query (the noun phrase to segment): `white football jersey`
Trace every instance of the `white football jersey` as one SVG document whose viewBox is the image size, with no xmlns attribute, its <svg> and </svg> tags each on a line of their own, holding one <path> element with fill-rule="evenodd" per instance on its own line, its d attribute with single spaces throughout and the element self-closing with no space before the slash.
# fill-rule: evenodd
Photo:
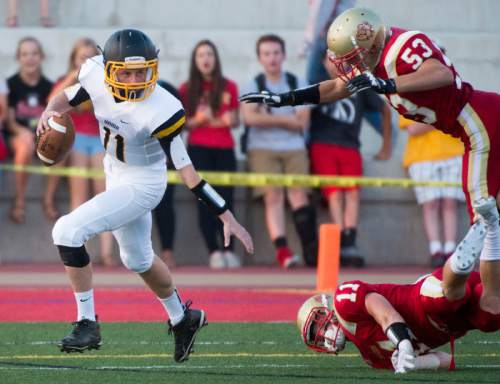
<svg viewBox="0 0 500 384">
<path fill-rule="evenodd" d="M 164 168 L 166 160 L 165 153 L 157 139 L 162 137 L 162 132 L 170 132 L 181 126 L 185 120 L 185 116 L 181 102 L 160 86 L 156 86 L 152 94 L 143 101 L 135 102 L 125 101 L 117 102 L 113 96 L 106 88 L 104 77 L 104 65 L 102 55 L 90 58 L 81 67 L 78 79 L 81 85 L 89 95 L 93 104 L 95 116 L 99 123 L 101 141 L 108 155 L 124 163 L 136 166 L 148 166 Z M 165 127 L 159 134 L 157 129 L 161 126 Z"/>
</svg>

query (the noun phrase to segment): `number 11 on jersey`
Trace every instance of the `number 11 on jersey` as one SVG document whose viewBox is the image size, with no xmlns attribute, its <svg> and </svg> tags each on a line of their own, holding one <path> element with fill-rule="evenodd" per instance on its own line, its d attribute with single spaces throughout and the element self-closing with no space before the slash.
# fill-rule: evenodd
<svg viewBox="0 0 500 384">
<path fill-rule="evenodd" d="M 355 302 L 356 300 L 357 293 L 355 292 L 359 289 L 359 284 L 346 283 L 346 284 L 341 285 L 338 287 L 338 291 L 347 292 L 352 292 L 350 293 L 337 293 L 335 296 L 336 300 L 340 302 L 340 301 L 345 300 L 350 300 L 351 302 Z"/>
<path fill-rule="evenodd" d="M 115 145 L 115 154 L 117 159 L 123 162 L 125 162 L 124 151 L 125 143 L 124 145 L 124 140 L 123 136 L 117 134 L 113 136 L 116 142 Z M 108 146 L 111 134 L 111 130 L 107 127 L 102 127 L 105 132 L 104 142 L 103 144 L 106 151 Z"/>
</svg>

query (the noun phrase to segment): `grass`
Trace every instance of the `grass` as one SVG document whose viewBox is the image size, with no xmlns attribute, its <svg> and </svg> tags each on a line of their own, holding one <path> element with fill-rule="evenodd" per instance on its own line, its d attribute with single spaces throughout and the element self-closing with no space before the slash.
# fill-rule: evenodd
<svg viewBox="0 0 500 384">
<path fill-rule="evenodd" d="M 90 383 L 124 384 L 129 383 L 188 383 L 192 384 L 229 383 L 390 383 L 500 383 L 500 334 L 472 333 L 457 342 L 457 372 L 419 372 L 398 376 L 388 371 L 373 370 L 366 365 L 352 345 L 339 356 L 321 355 L 308 350 L 302 346 L 294 324 L 262 323 L 219 323 L 211 324 L 201 332 L 197 340 L 195 352 L 185 364 L 175 364 L 172 358 L 172 339 L 166 336 L 165 325 L 158 323 L 102 323 L 104 343 L 100 350 L 77 354 L 62 354 L 58 350 L 54 343 L 69 331 L 69 324 L 55 323 L 2 323 L 0 327 L 0 380 L 1 384 Z"/>
</svg>

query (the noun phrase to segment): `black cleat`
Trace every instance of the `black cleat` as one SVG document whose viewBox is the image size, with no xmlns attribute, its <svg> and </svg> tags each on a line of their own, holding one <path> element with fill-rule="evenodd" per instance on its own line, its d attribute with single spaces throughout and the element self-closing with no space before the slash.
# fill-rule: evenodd
<svg viewBox="0 0 500 384">
<path fill-rule="evenodd" d="M 169 334 L 173 333 L 175 341 L 175 345 L 174 360 L 180 363 L 186 361 L 190 353 L 193 352 L 193 345 L 198 331 L 204 326 L 208 324 L 206 318 L 204 310 L 190 309 L 191 301 L 187 301 L 186 304 L 185 314 L 181 322 L 173 326 L 168 321 L 169 327 Z"/>
<path fill-rule="evenodd" d="M 82 353 L 86 350 L 99 349 L 102 343 L 101 341 L 100 326 L 96 318 L 96 321 L 92 321 L 87 319 L 83 319 L 79 321 L 71 324 L 74 325 L 73 330 L 57 344 L 61 352 L 65 352 L 69 353 L 74 352 L 78 352 Z"/>
</svg>

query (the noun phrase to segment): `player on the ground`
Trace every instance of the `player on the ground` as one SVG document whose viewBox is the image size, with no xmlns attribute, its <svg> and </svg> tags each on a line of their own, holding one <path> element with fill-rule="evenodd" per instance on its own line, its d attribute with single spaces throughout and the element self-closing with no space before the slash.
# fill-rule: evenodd
<svg viewBox="0 0 500 384">
<path fill-rule="evenodd" d="M 106 42 L 102 56 L 91 57 L 81 67 L 77 84 L 67 88 L 52 99 L 41 117 L 37 130 L 38 135 L 48 128 L 47 119 L 65 113 L 84 101 L 91 100 L 96 117 L 99 122 L 101 139 L 106 152 L 104 167 L 106 178 L 106 191 L 96 196 L 56 222 L 52 233 L 54 242 L 58 249 L 74 292 L 78 310 L 78 317 L 73 330 L 57 344 L 62 351 L 71 352 L 100 348 L 101 342 L 100 328 L 95 314 L 90 259 L 84 244 L 90 238 L 104 231 L 112 231 L 119 245 L 122 262 L 129 269 L 139 274 L 163 305 L 169 317 L 169 326 L 175 337 L 174 361 L 183 362 L 189 357 L 197 332 L 207 323 L 204 311 L 190 308 L 190 301 L 183 304 L 174 286 L 168 267 L 154 253 L 151 242 L 151 211 L 161 200 L 167 184 L 166 156 L 170 157 L 184 182 L 224 223 L 225 244 L 229 244 L 230 236 L 234 235 L 240 239 L 248 252 L 254 252 L 251 236 L 235 219 L 223 199 L 209 184 L 202 180 L 192 165 L 179 134 L 185 123 L 185 114 L 180 102 L 164 89 L 156 86 L 158 75 L 158 51 L 150 39 L 141 30 L 125 29 L 113 33 Z"/>
<path fill-rule="evenodd" d="M 494 312 L 500 312 L 500 230 L 497 204 L 500 204 L 500 120 L 497 116 L 500 105 L 500 94 L 477 91 L 461 80 L 450 61 L 429 37 L 419 31 L 408 31 L 397 28 L 386 29 L 380 17 L 367 8 L 352 8 L 339 15 L 329 28 L 327 39 L 330 58 L 337 68 L 339 78 L 281 94 L 255 93 L 242 96 L 241 101 L 263 103 L 277 107 L 286 105 L 315 104 L 334 101 L 368 88 L 385 95 L 392 106 L 401 114 L 410 119 L 432 125 L 438 129 L 461 139 L 465 146 L 463 162 L 463 186 L 471 219 L 475 223 L 471 228 L 467 242 L 460 244 L 453 256 L 451 267 L 456 273 L 467 274 L 472 270 L 475 260 L 471 256 L 479 256 L 474 250 L 484 245 L 480 260 L 489 261 L 481 267 L 481 279 L 497 280 L 496 284 L 492 283 L 485 296 L 490 297 Z M 476 221 L 480 215 L 484 220 Z"/>
<path fill-rule="evenodd" d="M 333 296 L 324 294 L 311 297 L 303 304 L 298 313 L 298 324 L 303 340 L 308 347 L 317 351 L 337 354 L 343 349 L 347 339 L 356 345 L 365 361 L 374 368 L 394 369 L 395 373 L 404 373 L 411 370 L 430 369 L 454 369 L 453 351 L 455 339 L 463 336 L 470 330 L 476 329 L 486 332 L 493 332 L 500 329 L 500 314 L 492 313 L 484 294 L 492 281 L 482 282 L 477 271 L 466 275 L 453 273 L 449 259 L 444 267 L 424 276 L 415 283 L 406 285 L 386 284 L 368 284 L 361 281 L 350 281 L 339 286 Z M 433 350 L 450 342 L 452 354 Z"/>
</svg>

